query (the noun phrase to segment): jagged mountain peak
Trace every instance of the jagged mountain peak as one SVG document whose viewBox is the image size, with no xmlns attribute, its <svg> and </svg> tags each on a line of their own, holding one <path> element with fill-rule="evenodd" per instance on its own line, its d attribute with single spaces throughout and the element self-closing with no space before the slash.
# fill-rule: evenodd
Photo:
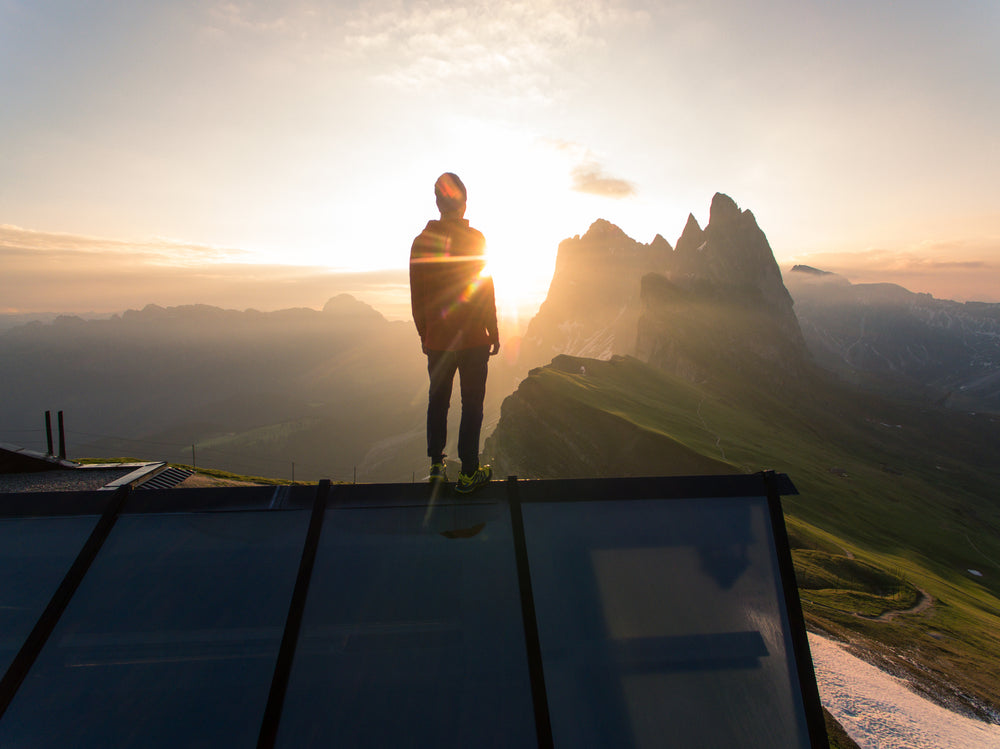
<svg viewBox="0 0 1000 749">
<path fill-rule="evenodd" d="M 639 309 L 640 280 L 645 273 L 667 271 L 673 251 L 668 242 L 659 235 L 648 245 L 637 242 L 608 220 L 600 219 L 593 223 L 585 235 L 564 240 L 559 244 L 555 270 L 546 299 L 526 330 L 521 351 L 521 359 L 528 367 L 549 362 L 555 354 L 564 353 L 607 359 L 612 353 L 629 353 L 634 346 Z"/>
<path fill-rule="evenodd" d="M 754 214 L 748 209 L 741 210 L 736 202 L 729 196 L 723 193 L 716 193 L 713 198 L 710 209 L 710 218 L 709 225 L 714 226 L 717 231 L 729 226 L 735 226 L 744 231 L 753 230 L 759 230 Z"/>
<path fill-rule="evenodd" d="M 717 192 L 713 197 L 710 209 L 710 224 L 718 225 L 725 222 L 732 221 L 738 221 L 741 217 L 742 213 L 737 204 L 732 198 L 722 192 Z"/>
<path fill-rule="evenodd" d="M 662 278 L 648 277 L 643 280 L 641 298 L 643 311 L 639 325 L 636 352 L 640 358 L 668 370 L 697 380 L 729 367 L 766 373 L 783 371 L 782 378 L 807 371 L 808 357 L 793 309 L 793 305 L 770 246 L 751 211 L 741 209 L 730 196 L 720 192 L 713 196 L 708 223 L 703 230 L 691 214 Z"/>
<path fill-rule="evenodd" d="M 667 275 L 674 281 L 681 284 L 711 284 L 718 287 L 756 288 L 768 306 L 785 314 L 791 314 L 791 298 L 784 286 L 780 271 L 764 232 L 760 229 L 752 212 L 740 209 L 733 199 L 722 193 L 716 193 L 712 201 L 709 224 L 702 230 L 693 216 L 689 217 L 683 233 L 678 240 L 674 260 Z"/>
<path fill-rule="evenodd" d="M 676 252 L 681 255 L 691 254 L 699 250 L 704 242 L 704 233 L 693 214 L 689 214 L 686 224 L 676 244 Z"/>
<path fill-rule="evenodd" d="M 589 240 L 593 240 L 605 238 L 622 238 L 629 239 L 623 230 L 616 225 L 604 219 L 596 219 L 592 224 L 582 239 Z"/>
<path fill-rule="evenodd" d="M 657 233 L 649 246 L 651 250 L 657 253 L 673 253 L 673 248 L 670 244 L 661 234 Z"/>
<path fill-rule="evenodd" d="M 674 250 L 659 233 L 648 245 L 634 241 L 618 227 L 603 218 L 595 221 L 585 235 L 561 242 L 549 294 L 526 332 L 522 353 L 528 367 L 551 360 L 553 355 L 564 353 L 600 358 L 634 352 L 665 366 L 664 351 L 676 351 L 674 345 L 661 346 L 658 339 L 681 332 L 675 325 L 671 333 L 657 321 L 639 327 L 640 316 L 689 318 L 693 310 L 706 310 L 713 315 L 723 307 L 733 319 L 716 319 L 716 324 L 739 330 L 750 316 L 754 319 L 753 346 L 741 346 L 738 340 L 725 346 L 753 350 L 754 356 L 775 361 L 802 357 L 804 349 L 788 293 L 766 238 L 750 210 L 741 210 L 733 198 L 718 192 L 712 200 L 711 218 L 704 230 L 691 214 Z M 700 321 L 693 321 L 681 338 L 690 342 L 715 333 Z M 648 285 L 641 281 L 648 274 L 658 274 L 664 283 Z"/>
</svg>

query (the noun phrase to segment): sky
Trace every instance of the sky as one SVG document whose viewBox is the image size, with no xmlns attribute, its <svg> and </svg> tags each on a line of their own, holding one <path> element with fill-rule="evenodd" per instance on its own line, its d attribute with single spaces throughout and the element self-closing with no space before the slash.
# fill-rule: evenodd
<svg viewBox="0 0 1000 749">
<path fill-rule="evenodd" d="M 145 306 L 203 303 L 236 308 L 318 307 L 345 290 L 395 318 L 407 318 L 406 267 L 411 240 L 435 213 L 432 186 L 440 172 L 456 171 L 470 190 L 467 218 L 486 235 L 502 312 L 529 316 L 547 291 L 559 242 L 604 217 L 642 243 L 661 233 L 673 245 L 691 212 L 704 227 L 713 194 L 722 191 L 753 212 L 783 267 L 799 262 L 842 273 L 855 282 L 890 281 L 943 298 L 1000 302 L 1000 7 L 994 1 L 778 0 L 457 2 L 382 0 L 367 2 L 166 0 L 0 0 L 0 313 L 101 313 Z"/>
</svg>

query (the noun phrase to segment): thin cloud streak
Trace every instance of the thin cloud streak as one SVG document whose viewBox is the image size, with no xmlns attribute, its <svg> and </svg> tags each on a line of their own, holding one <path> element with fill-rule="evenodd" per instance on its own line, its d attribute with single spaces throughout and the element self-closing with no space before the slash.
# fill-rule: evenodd
<svg viewBox="0 0 1000 749">
<path fill-rule="evenodd" d="M 0 266 L 5 269 L 0 281 L 0 296 L 5 314 L 117 312 L 153 303 L 168 306 L 204 303 L 228 308 L 269 310 L 297 307 L 320 308 L 332 297 L 346 292 L 371 305 L 391 319 L 409 318 L 408 277 L 404 268 L 359 272 L 339 272 L 322 267 L 246 263 L 246 253 L 159 240 L 143 244 L 31 231 L 5 225 L 0 227 Z"/>
<path fill-rule="evenodd" d="M 230 262 L 247 259 L 251 253 L 237 249 L 216 247 L 163 238 L 155 238 L 138 241 L 130 241 L 62 233 L 38 231 L 7 224 L 0 224 L 0 251 L 9 256 L 18 253 L 32 254 L 40 259 L 39 254 L 53 255 L 96 254 L 129 256 L 135 258 L 141 257 L 151 262 L 158 258 L 170 264 L 217 262 Z"/>
</svg>

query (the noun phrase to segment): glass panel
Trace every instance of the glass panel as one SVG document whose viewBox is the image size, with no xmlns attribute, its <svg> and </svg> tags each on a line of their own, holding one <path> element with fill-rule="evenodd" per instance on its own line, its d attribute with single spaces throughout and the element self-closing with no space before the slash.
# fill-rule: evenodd
<svg viewBox="0 0 1000 749">
<path fill-rule="evenodd" d="M 0 746 L 63 747 L 255 747 L 310 516 L 304 511 L 182 515 L 133 515 L 120 518 L 0 724 Z"/>
<path fill-rule="evenodd" d="M 62 517 L 7 519 L 0 521 L 0 675 L 6 671 L 44 610 L 98 521 L 97 515 L 77 517 Z"/>
<path fill-rule="evenodd" d="M 520 747 L 535 744 L 534 723 L 509 515 L 506 506 L 480 504 L 475 506 L 449 506 L 430 512 L 422 508 L 331 509 L 326 515 L 300 639 L 279 730 L 279 747 L 334 746 Z"/>
<path fill-rule="evenodd" d="M 725 499 L 667 500 L 524 504 L 523 513 L 555 746 L 659 747 L 664 745 L 792 747 L 809 745 L 798 683 L 792 681 L 791 647 L 766 498 L 729 498 Z"/>
</svg>

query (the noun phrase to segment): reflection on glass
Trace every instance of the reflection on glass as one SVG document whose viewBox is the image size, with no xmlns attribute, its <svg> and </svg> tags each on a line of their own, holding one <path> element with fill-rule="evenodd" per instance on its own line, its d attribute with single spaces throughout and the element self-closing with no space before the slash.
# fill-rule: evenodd
<svg viewBox="0 0 1000 749">
<path fill-rule="evenodd" d="M 331 509 L 326 514 L 298 647 L 279 729 L 278 746 L 292 748 L 311 746 L 517 747 L 534 745 L 535 733 L 509 517 L 506 507 L 478 505 L 467 507 Z"/>
<path fill-rule="evenodd" d="M 255 747 L 309 519 L 306 511 L 124 516 L 120 518 L 0 724 L 0 746 L 62 747 Z"/>
<path fill-rule="evenodd" d="M 659 747 L 668 739 L 675 746 L 808 746 L 803 706 L 790 672 L 791 648 L 766 500 L 759 498 L 525 504 L 524 521 L 555 746 Z"/>
<path fill-rule="evenodd" d="M 97 522 L 97 516 L 53 517 L 6 519 L 0 521 L 0 674 L 5 672 L 42 614 Z"/>
</svg>

